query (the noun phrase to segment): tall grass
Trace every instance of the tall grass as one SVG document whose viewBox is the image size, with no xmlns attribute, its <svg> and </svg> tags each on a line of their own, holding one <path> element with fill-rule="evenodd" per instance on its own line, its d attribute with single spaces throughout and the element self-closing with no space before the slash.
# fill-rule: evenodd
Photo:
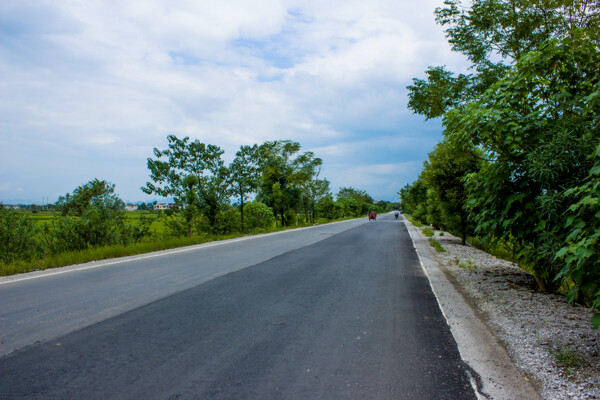
<svg viewBox="0 0 600 400">
<path fill-rule="evenodd" d="M 0 263 L 0 276 L 5 276 L 41 270 L 114 258 L 129 256 L 200 244 L 214 241 L 225 240 L 244 236 L 249 234 L 237 233 L 223 235 L 201 234 L 190 237 L 170 238 L 157 239 L 156 234 L 154 240 L 125 245 L 118 245 L 88 248 L 80 251 L 65 252 L 27 261 L 21 260 L 8 263 Z M 310 226 L 306 224 L 300 224 L 296 226 L 274 227 L 267 229 L 254 229 L 249 235 L 282 231 L 301 227 Z M 344 218 L 333 220 L 319 219 L 318 223 L 322 224 L 347 220 L 353 218 Z"/>
</svg>

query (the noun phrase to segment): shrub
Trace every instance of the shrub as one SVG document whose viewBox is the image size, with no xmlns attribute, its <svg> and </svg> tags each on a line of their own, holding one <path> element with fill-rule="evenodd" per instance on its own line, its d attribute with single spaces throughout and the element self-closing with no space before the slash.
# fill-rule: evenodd
<svg viewBox="0 0 600 400">
<path fill-rule="evenodd" d="M 40 248 L 35 239 L 37 230 L 32 220 L 23 215 L 11 210 L 5 210 L 0 203 L 0 262 L 7 263 L 19 259 L 30 259 L 35 256 L 40 252 Z"/>
<path fill-rule="evenodd" d="M 275 222 L 274 215 L 272 209 L 263 203 L 256 201 L 245 204 L 244 209 L 245 223 L 247 230 L 263 229 L 268 229 L 272 227 Z"/>
</svg>

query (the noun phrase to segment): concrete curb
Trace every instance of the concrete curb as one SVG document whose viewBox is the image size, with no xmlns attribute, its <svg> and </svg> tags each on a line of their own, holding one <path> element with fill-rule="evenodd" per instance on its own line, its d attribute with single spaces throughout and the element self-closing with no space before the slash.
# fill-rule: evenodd
<svg viewBox="0 0 600 400">
<path fill-rule="evenodd" d="M 504 400 L 521 399 L 525 400 L 542 399 L 530 383 L 526 381 L 522 373 L 514 365 L 505 349 L 453 284 L 446 276 L 443 271 L 443 265 L 438 261 L 434 249 L 429 245 L 428 239 L 404 217 L 404 221 L 420 259 L 422 267 L 429 280 L 430 284 L 457 344 L 462 358 L 472 372 L 471 380 L 478 398 Z"/>
</svg>

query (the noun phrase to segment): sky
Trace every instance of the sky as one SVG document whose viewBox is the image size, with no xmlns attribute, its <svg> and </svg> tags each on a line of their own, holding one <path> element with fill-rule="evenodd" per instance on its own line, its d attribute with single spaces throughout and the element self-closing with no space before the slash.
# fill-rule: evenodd
<svg viewBox="0 0 600 400">
<path fill-rule="evenodd" d="M 398 201 L 397 191 L 417 178 L 427 155 L 442 138 L 441 120 L 428 120 L 407 110 L 407 88 L 414 78 L 423 78 L 428 65 L 447 65 L 450 70 L 462 71 L 468 66 L 463 56 L 452 52 L 441 27 L 435 24 L 434 9 L 443 5 L 443 0 L 288 0 L 166 1 L 152 0 L 3 0 L 0 4 L 0 202 L 7 204 L 55 203 L 58 197 L 95 178 L 110 181 L 123 201 L 134 202 L 155 199 L 139 190 L 149 179 L 147 157 L 153 157 L 153 148 L 166 149 L 169 134 L 219 146 L 226 151 L 223 157 L 228 164 L 242 145 L 281 139 L 295 140 L 324 161 L 320 177 L 329 179 L 334 195 L 341 186 L 367 191 L 375 200 Z"/>
</svg>

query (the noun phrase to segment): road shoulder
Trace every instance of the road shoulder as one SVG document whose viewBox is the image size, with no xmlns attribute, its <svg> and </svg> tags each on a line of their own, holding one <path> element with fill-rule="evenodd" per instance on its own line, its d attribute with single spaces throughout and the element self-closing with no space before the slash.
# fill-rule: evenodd
<svg viewBox="0 0 600 400">
<path fill-rule="evenodd" d="M 458 346 L 461 356 L 466 364 L 476 373 L 473 377 L 473 384 L 477 387 L 479 398 L 499 399 L 541 399 L 541 397 L 519 369 L 515 367 L 507 352 L 467 300 L 443 271 L 443 267 L 438 260 L 426 237 L 415 227 L 405 219 L 405 224 L 419 256 L 423 268 L 429 280 L 440 306 Z"/>
</svg>

